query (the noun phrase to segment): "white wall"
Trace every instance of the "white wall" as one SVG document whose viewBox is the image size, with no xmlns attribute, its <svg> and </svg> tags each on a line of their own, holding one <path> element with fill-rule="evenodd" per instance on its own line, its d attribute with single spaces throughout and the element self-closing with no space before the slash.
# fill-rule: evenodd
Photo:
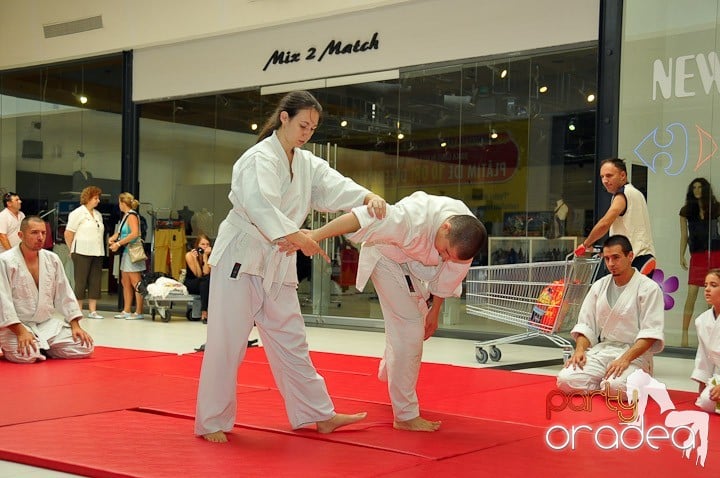
<svg viewBox="0 0 720 478">
<path fill-rule="evenodd" d="M 513 56 L 516 52 L 598 40 L 599 1 L 547 0 L 505 0 L 501 2 L 470 0 L 428 0 L 408 2 L 331 18 L 324 18 L 273 28 L 249 31 L 156 47 L 142 48 L 135 51 L 133 100 L 141 101 L 195 94 L 235 90 L 240 88 L 395 69 L 399 67 L 493 55 Z M 376 32 L 379 45 L 377 49 L 343 55 L 326 56 L 320 61 L 321 53 L 331 41 L 341 41 L 343 45 L 369 41 Z M 287 64 L 265 65 L 276 50 L 300 54 L 298 61 Z M 317 52 L 314 59 L 306 59 L 313 47 Z"/>
<path fill-rule="evenodd" d="M 284 24 L 374 8 L 385 5 L 412 2 L 421 4 L 420 0 L 214 0 L 0 0 L 0 64 L 0 70 L 98 55 L 179 41 Z M 44 38 L 43 25 L 82 19 L 98 15 L 102 16 L 104 28 L 50 39 Z"/>
</svg>

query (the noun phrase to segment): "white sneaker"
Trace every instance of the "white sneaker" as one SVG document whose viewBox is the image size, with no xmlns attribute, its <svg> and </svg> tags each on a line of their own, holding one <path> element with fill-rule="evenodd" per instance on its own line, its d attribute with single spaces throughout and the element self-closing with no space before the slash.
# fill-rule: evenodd
<svg viewBox="0 0 720 478">
<path fill-rule="evenodd" d="M 125 319 L 129 317 L 130 317 L 131 314 L 127 312 L 122 312 L 113 316 L 116 319 Z"/>
<path fill-rule="evenodd" d="M 133 313 L 125 317 L 125 320 L 142 320 L 144 319 L 144 315 L 143 314 L 139 314 Z"/>
<path fill-rule="evenodd" d="M 91 311 L 93 312 L 88 313 L 87 317 L 93 319 L 101 319 L 105 318 L 96 311 Z"/>
</svg>

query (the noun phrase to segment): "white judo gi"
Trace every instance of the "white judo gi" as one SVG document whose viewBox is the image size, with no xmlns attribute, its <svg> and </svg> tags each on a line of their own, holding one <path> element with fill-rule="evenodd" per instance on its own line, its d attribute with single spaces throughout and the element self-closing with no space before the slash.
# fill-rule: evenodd
<svg viewBox="0 0 720 478">
<path fill-rule="evenodd" d="M 696 401 L 696 405 L 706 411 L 720 413 L 717 402 L 710 399 L 709 394 L 712 387 L 720 384 L 720 327 L 719 322 L 715 317 L 714 311 L 712 307 L 696 318 L 695 323 L 698 340 L 698 346 L 696 354 L 695 363 L 691 378 L 707 385 Z"/>
<path fill-rule="evenodd" d="M 362 204 L 370 192 L 331 168 L 326 161 L 304 150 L 295 148 L 291 174 L 287 156 L 275 133 L 251 148 L 233 166 L 230 200 L 233 207 L 221 225 L 209 262 L 213 266 L 209 297 L 207 342 L 201 372 L 198 394 L 195 433 L 199 435 L 232 430 L 236 415 L 237 404 L 236 397 L 237 369 L 246 352 L 248 335 L 256 323 L 277 385 L 284 399 L 289 420 L 293 428 L 332 418 L 335 413 L 323 379 L 316 371 L 309 357 L 304 324 L 297 295 L 296 256 L 281 253 L 273 241 L 298 231 L 311 209 L 323 211 L 347 211 Z"/>
<path fill-rule="evenodd" d="M 619 357 L 639 339 L 656 339 L 652 346 L 642 355 L 636 358 L 622 374 L 607 381 L 613 395 L 619 391 L 625 394 L 627 377 L 638 368 L 652 375 L 653 363 L 653 356 L 664 348 L 664 307 L 663 294 L 658 284 L 635 270 L 631 279 L 624 287 L 612 308 L 608 301 L 608 289 L 613 279 L 612 275 L 605 276 L 593 284 L 583 302 L 577 323 L 570 332 L 574 339 L 583 334 L 590 342 L 590 347 L 586 352 L 587 361 L 583 369 L 570 367 L 561 369 L 557 379 L 557 387 L 566 392 L 599 390 L 605 386 L 601 383 L 610 363 Z"/>
<path fill-rule="evenodd" d="M 46 358 L 38 351 L 26 356 L 17 353 L 17 336 L 7 327 L 20 322 L 36 336 L 40 348 L 53 358 L 82 358 L 90 356 L 94 347 L 75 342 L 68 322 L 83 316 L 65 273 L 62 262 L 55 253 L 45 250 L 39 250 L 39 282 L 37 286 L 26 264 L 19 246 L 16 246 L 0 255 L 0 346 L 6 359 L 18 363 L 31 363 Z M 52 316 L 56 309 L 65 317 L 65 322 Z"/>
<path fill-rule="evenodd" d="M 463 282 L 471 263 L 443 262 L 434 246 L 435 237 L 441 225 L 452 215 L 473 215 L 466 205 L 459 200 L 417 192 L 387 208 L 387 215 L 382 221 L 370 216 L 366 208 L 354 208 L 353 212 L 360 222 L 361 228 L 347 237 L 352 241 L 363 244 L 360 253 L 356 286 L 361 292 L 370 277 L 378 295 L 385 323 L 386 343 L 383 359 L 380 364 L 379 379 L 388 381 L 388 388 L 395 417 L 397 421 L 406 421 L 420 416 L 416 387 L 421 362 L 425 329 L 425 318 L 429 310 L 427 301 L 431 295 L 444 298 L 460 296 Z"/>
</svg>

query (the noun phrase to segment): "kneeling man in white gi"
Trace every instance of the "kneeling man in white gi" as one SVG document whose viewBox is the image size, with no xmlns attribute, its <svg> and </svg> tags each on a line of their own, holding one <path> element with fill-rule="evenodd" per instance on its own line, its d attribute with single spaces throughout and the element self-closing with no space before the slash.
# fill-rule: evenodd
<svg viewBox="0 0 720 478">
<path fill-rule="evenodd" d="M 49 358 L 83 358 L 91 356 L 94 346 L 91 336 L 78 325 L 82 314 L 59 257 L 54 253 L 43 249 L 46 234 L 45 222 L 37 216 L 30 216 L 23 219 L 19 233 L 21 243 L 0 255 L 0 346 L 6 360 L 17 363 L 31 363 Z M 65 321 L 52 317 L 56 307 L 64 317 Z"/>
<path fill-rule="evenodd" d="M 664 307 L 663 294 L 658 284 L 640 273 L 631 266 L 634 256 L 628 237 L 616 234 L 607 239 L 603 246 L 603 259 L 610 273 L 593 284 L 583 302 L 577 323 L 570 333 L 576 341 L 574 353 L 560 372 L 557 379 L 558 388 L 568 393 L 575 391 L 586 392 L 609 389 L 611 396 L 617 396 L 619 391 L 625 398 L 627 377 L 638 368 L 652 375 L 653 356 L 664 348 Z"/>
<path fill-rule="evenodd" d="M 368 214 L 366 207 L 358 207 L 309 234 L 316 241 L 346 233 L 354 232 L 348 239 L 362 244 L 355 287 L 362 291 L 369 278 L 373 281 L 379 299 L 385 323 L 386 345 L 378 377 L 387 382 L 394 415 L 394 427 L 401 430 L 418 431 L 436 431 L 440 425 L 440 421 L 431 421 L 421 418 L 416 388 L 422 356 L 423 340 L 429 338 L 438 327 L 439 312 L 445 297 L 459 296 L 472 259 L 486 243 L 487 233 L 484 226 L 461 201 L 445 197 L 416 192 L 387 208 L 387 216 L 381 220 Z"/>
</svg>

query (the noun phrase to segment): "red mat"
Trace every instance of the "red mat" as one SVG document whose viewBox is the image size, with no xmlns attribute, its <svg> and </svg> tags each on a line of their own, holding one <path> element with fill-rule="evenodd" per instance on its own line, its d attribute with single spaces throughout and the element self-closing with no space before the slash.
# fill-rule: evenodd
<svg viewBox="0 0 720 478">
<path fill-rule="evenodd" d="M 160 478 L 224 476 L 280 477 L 299 476 L 328 477 L 379 476 L 423 463 L 421 458 L 373 449 L 246 429 L 237 429 L 231 432 L 229 444 L 212 444 L 192 435 L 192 422 L 189 420 L 135 412 L 124 411 L 4 427 L 0 437 L 0 458 L 77 474 L 99 477 L 145 477 Z"/>
<path fill-rule="evenodd" d="M 290 427 L 281 396 L 276 390 L 239 395 L 236 426 L 279 432 L 311 435 L 316 439 L 363 446 L 436 459 L 440 459 L 494 446 L 519 439 L 544 433 L 544 429 L 532 426 L 472 418 L 434 412 L 421 413 L 428 419 L 443 421 L 442 428 L 429 439 L 429 434 L 400 432 L 392 428 L 393 414 L 390 406 L 344 399 L 334 399 L 336 410 L 344 413 L 369 412 L 366 420 L 327 435 L 319 435 L 310 428 L 293 431 Z M 183 402 L 175 402 L 141 409 L 193 419 L 195 415 L 195 400 Z"/>
<path fill-rule="evenodd" d="M 476 452 L 439 461 L 427 462 L 416 467 L 381 475 L 388 478 L 476 477 L 481 476 L 511 478 L 577 476 L 584 478 L 600 478 L 632 476 L 638 474 L 642 476 L 704 478 L 716 477 L 720 471 L 720 453 L 711 451 L 708 455 L 704 467 L 696 465 L 694 453 L 691 460 L 683 458 L 680 451 L 670 446 L 663 446 L 657 451 L 644 446 L 635 451 L 623 450 L 601 450 L 590 443 L 591 437 L 586 436 L 579 449 L 558 451 L 553 450 L 546 445 L 543 437 L 534 437 Z"/>
</svg>

